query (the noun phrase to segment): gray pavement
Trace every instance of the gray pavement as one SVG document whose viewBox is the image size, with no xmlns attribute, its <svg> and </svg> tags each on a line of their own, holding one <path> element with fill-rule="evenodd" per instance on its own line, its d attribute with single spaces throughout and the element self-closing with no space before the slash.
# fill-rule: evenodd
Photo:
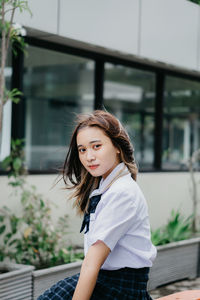
<svg viewBox="0 0 200 300">
<path fill-rule="evenodd" d="M 156 289 L 149 292 L 149 293 L 153 299 L 155 299 L 169 295 L 174 293 L 179 292 L 190 289 L 195 290 L 199 289 L 200 291 L 200 277 L 199 277 L 195 279 L 191 279 L 183 280 L 168 284 L 169 285 L 162 286 Z"/>
</svg>

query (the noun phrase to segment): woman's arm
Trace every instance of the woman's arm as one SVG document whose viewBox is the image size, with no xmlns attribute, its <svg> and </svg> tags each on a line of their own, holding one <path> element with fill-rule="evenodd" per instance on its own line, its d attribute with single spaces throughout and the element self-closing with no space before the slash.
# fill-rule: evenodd
<svg viewBox="0 0 200 300">
<path fill-rule="evenodd" d="M 109 254 L 111 250 L 107 247 L 105 243 L 99 240 L 90 247 L 86 256 L 83 261 L 83 263 L 81 269 L 80 275 L 74 294 L 72 300 L 89 300 L 91 296 L 95 286 L 97 278 L 100 268 Z"/>
</svg>

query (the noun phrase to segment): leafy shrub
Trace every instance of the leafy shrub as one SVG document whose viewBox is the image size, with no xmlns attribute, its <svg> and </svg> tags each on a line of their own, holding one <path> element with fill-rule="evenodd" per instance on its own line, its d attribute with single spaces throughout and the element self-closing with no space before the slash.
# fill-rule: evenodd
<svg viewBox="0 0 200 300">
<path fill-rule="evenodd" d="M 16 186 L 20 186 L 22 185 L 24 180 L 24 176 L 27 175 L 27 169 L 25 165 L 24 158 L 24 151 L 23 149 L 24 145 L 24 141 L 23 139 L 19 139 L 13 140 L 12 138 L 11 143 L 11 151 L 10 155 L 6 157 L 2 163 L 2 168 L 6 170 L 8 173 L 8 178 L 13 178 L 13 181 L 10 181 L 9 185 Z"/>
<path fill-rule="evenodd" d="M 13 179 L 10 182 L 16 193 L 20 195 L 20 203 L 22 215 L 19 217 L 9 209 L 6 207 L 0 208 L 0 236 L 1 240 L 0 249 L 0 261 L 2 261 L 6 258 L 13 260 L 17 263 L 28 264 L 34 265 L 38 269 L 75 261 L 83 258 L 83 254 L 79 249 L 79 251 L 66 243 L 68 231 L 67 223 L 68 219 L 67 214 L 60 218 L 54 227 L 51 214 L 52 208 L 52 204 L 47 200 L 45 201 L 42 196 L 37 191 L 35 186 L 31 186 L 26 183 L 25 170 L 23 159 L 22 144 L 18 139 L 17 142 L 12 140 L 12 148 L 11 155 L 4 161 L 4 165 L 9 169 L 9 176 Z M 18 156 L 14 155 L 18 152 Z"/>
<path fill-rule="evenodd" d="M 171 214 L 171 216 L 167 224 L 166 225 L 159 228 L 154 231 L 152 231 L 151 236 L 152 241 L 155 246 L 160 245 L 166 244 L 172 242 L 188 239 L 188 238 L 192 237 L 193 233 L 192 232 L 192 216 L 185 218 L 184 217 L 180 215 L 180 212 L 176 212 L 173 210 Z"/>
<path fill-rule="evenodd" d="M 188 0 L 194 3 L 200 4 L 200 0 Z"/>
</svg>

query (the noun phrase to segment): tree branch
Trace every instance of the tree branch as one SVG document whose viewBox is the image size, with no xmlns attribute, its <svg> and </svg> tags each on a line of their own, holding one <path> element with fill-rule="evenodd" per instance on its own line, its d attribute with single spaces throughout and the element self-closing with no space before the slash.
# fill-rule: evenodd
<svg viewBox="0 0 200 300">
<path fill-rule="evenodd" d="M 7 35 L 6 46 L 6 55 L 8 50 L 10 38 L 12 26 L 14 17 L 15 9 L 16 11 L 16 6 L 12 6 L 14 7 L 10 10 L 12 10 L 10 21 L 10 25 L 9 30 Z"/>
<path fill-rule="evenodd" d="M 12 7 L 11 9 L 8 9 L 4 11 L 4 15 L 5 15 L 10 11 L 12 11 Z"/>
</svg>

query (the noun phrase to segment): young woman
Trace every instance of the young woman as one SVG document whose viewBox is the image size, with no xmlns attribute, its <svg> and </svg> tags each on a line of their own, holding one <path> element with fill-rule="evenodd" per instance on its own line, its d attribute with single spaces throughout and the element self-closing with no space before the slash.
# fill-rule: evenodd
<svg viewBox="0 0 200 300">
<path fill-rule="evenodd" d="M 85 256 L 80 273 L 60 281 L 40 296 L 37 300 L 62 300 L 66 299 L 79 300 L 105 300 L 109 299 L 116 300 L 144 300 L 151 299 L 147 291 L 148 272 L 156 255 L 156 248 L 151 244 L 149 220 L 147 205 L 143 195 L 136 181 L 137 168 L 133 156 L 133 149 L 127 133 L 118 120 L 112 115 L 106 112 L 98 110 L 88 115 L 79 115 L 78 122 L 73 134 L 67 156 L 64 165 L 63 177 L 68 189 L 70 184 L 74 191 L 75 205 L 80 213 L 84 215 L 81 231 L 84 231 L 84 248 Z"/>
</svg>

